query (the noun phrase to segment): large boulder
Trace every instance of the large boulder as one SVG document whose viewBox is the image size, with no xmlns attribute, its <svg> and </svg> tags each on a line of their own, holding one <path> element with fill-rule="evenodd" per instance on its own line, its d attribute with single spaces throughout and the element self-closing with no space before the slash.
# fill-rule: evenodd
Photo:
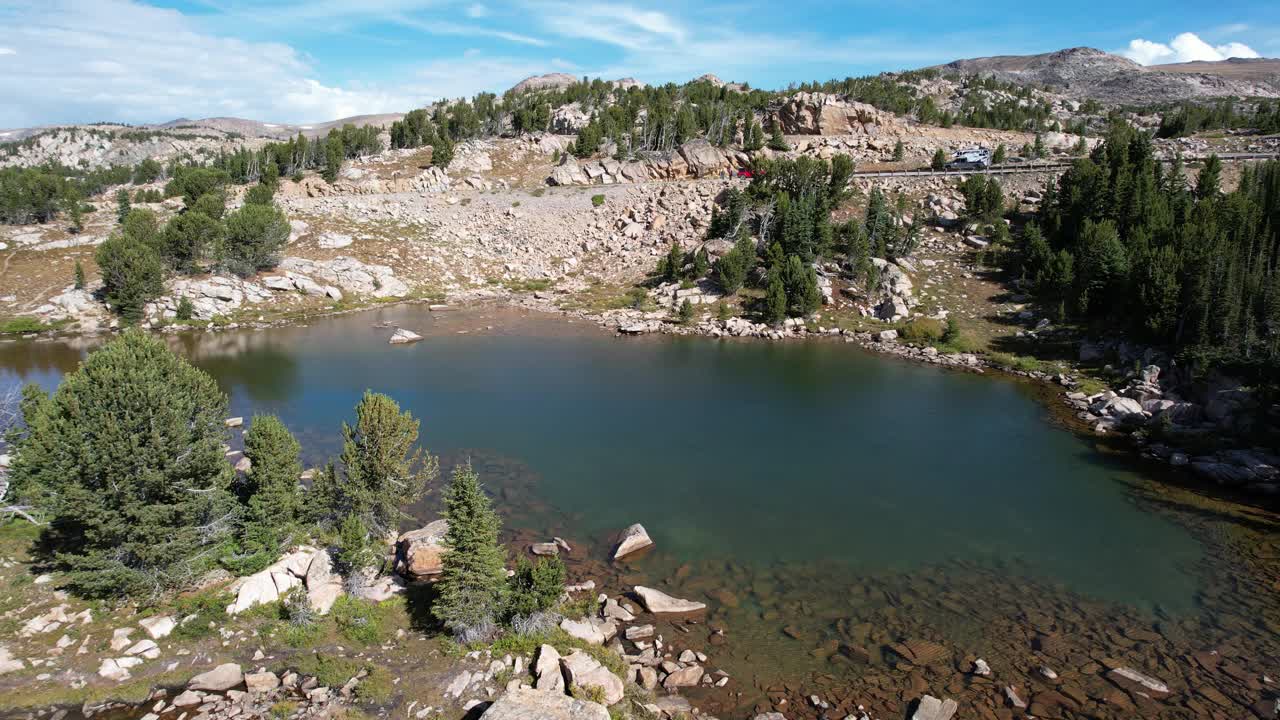
<svg viewBox="0 0 1280 720">
<path fill-rule="evenodd" d="M 910 720 L 952 720 L 958 708 L 958 703 L 951 699 L 941 700 L 929 695 L 924 695 L 920 699 L 916 709 Z"/>
<path fill-rule="evenodd" d="M 561 658 L 561 665 L 567 686 L 571 688 L 575 686 L 588 690 L 597 689 L 602 693 L 606 705 L 612 705 L 622 700 L 625 690 L 623 681 L 591 656 L 580 650 L 575 650 L 571 655 Z"/>
<path fill-rule="evenodd" d="M 642 586 L 635 586 L 634 591 L 640 601 L 649 612 L 654 614 L 665 613 L 688 613 L 700 611 L 707 607 L 704 603 L 676 598 L 658 590 Z"/>
<path fill-rule="evenodd" d="M 441 519 L 432 522 L 422 528 L 404 533 L 396 541 L 396 571 L 407 578 L 416 579 L 425 579 L 437 576 L 443 571 L 442 560 L 445 551 L 444 538 L 448 528 L 448 520 Z"/>
<path fill-rule="evenodd" d="M 635 552 L 653 546 L 653 542 L 643 525 L 636 523 L 625 529 L 613 553 L 613 559 L 616 560 Z"/>
<path fill-rule="evenodd" d="M 544 644 L 539 647 L 538 655 L 533 667 L 535 679 L 535 687 L 539 690 L 545 690 L 562 692 L 565 688 L 564 679 L 560 664 L 561 657 L 557 650 L 551 645 Z"/>
<path fill-rule="evenodd" d="M 696 139 L 686 143 L 679 148 L 679 152 L 688 165 L 691 174 L 696 177 L 704 177 L 718 174 L 730 167 L 724 154 L 705 139 Z"/>
<path fill-rule="evenodd" d="M 188 684 L 188 689 L 222 692 L 236 688 L 244 682 L 244 677 L 240 665 L 233 663 L 228 663 L 217 666 L 213 670 L 194 676 Z"/>
<path fill-rule="evenodd" d="M 597 703 L 573 698 L 558 692 L 550 692 L 525 688 L 514 688 L 501 695 L 480 717 L 484 720 L 610 720 L 609 712 L 605 707 Z"/>
</svg>

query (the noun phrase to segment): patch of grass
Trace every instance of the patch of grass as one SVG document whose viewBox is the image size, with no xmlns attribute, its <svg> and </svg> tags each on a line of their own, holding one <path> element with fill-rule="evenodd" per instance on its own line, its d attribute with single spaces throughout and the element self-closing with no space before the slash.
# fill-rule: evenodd
<svg viewBox="0 0 1280 720">
<path fill-rule="evenodd" d="M 1100 380 L 1090 377 L 1082 377 L 1078 379 L 1076 390 L 1087 395 L 1093 395 L 1104 392 L 1109 389 L 1108 385 Z"/>
<path fill-rule="evenodd" d="M 282 640 L 288 646 L 296 648 L 307 648 L 315 646 L 326 634 L 327 624 L 318 621 L 302 625 L 288 624 L 282 633 Z"/>
<path fill-rule="evenodd" d="M 275 720 L 283 720 L 291 715 L 297 710 L 299 703 L 293 700 L 283 700 L 273 704 L 269 710 L 271 717 Z"/>
<path fill-rule="evenodd" d="M 462 206 L 466 206 L 470 204 L 471 202 L 471 198 L 469 197 L 463 197 L 465 198 L 461 198 L 460 203 Z"/>
<path fill-rule="evenodd" d="M 604 194 L 596 194 L 591 197 L 591 202 L 594 207 L 599 207 L 604 204 L 606 199 Z"/>
<path fill-rule="evenodd" d="M 198 592 L 178 599 L 174 606 L 174 613 L 180 624 L 175 629 L 173 634 L 176 638 L 194 640 L 210 636 L 216 633 L 216 627 L 226 619 L 225 607 L 233 601 L 232 595 L 219 588 Z"/>
<path fill-rule="evenodd" d="M 551 285 L 551 279 L 539 278 L 537 279 L 513 280 L 508 280 L 503 283 L 505 287 L 514 292 L 531 292 L 547 290 Z"/>
<path fill-rule="evenodd" d="M 606 696 L 603 688 L 598 686 L 589 687 L 585 687 L 575 684 L 570 687 L 569 691 L 571 696 L 577 699 L 593 702 L 602 705 L 606 705 Z"/>
<path fill-rule="evenodd" d="M 350 642 L 368 645 L 380 642 L 382 638 L 382 617 L 375 603 L 345 595 L 337 599 L 330 613 L 341 635 Z"/>
<path fill-rule="evenodd" d="M 395 688 L 391 673 L 380 667 L 374 667 L 368 668 L 368 674 L 358 682 L 354 692 L 357 698 L 365 702 L 380 704 L 386 703 L 391 699 Z"/>
<path fill-rule="evenodd" d="M 1046 363 L 1033 357 L 1001 352 L 989 353 L 988 358 L 995 364 L 1008 370 L 1023 372 L 1050 372 L 1053 368 Z"/>
<path fill-rule="evenodd" d="M 293 669 L 301 675 L 314 676 L 320 685 L 335 688 L 340 687 L 366 667 L 359 662 L 352 659 L 319 653 L 301 657 L 296 661 Z"/>
<path fill-rule="evenodd" d="M 22 334 L 40 332 L 51 328 L 32 317 L 17 317 L 0 323 L 0 334 Z"/>
<path fill-rule="evenodd" d="M 540 187 L 532 190 L 529 194 L 533 197 L 542 197 L 546 192 L 546 188 Z"/>
</svg>

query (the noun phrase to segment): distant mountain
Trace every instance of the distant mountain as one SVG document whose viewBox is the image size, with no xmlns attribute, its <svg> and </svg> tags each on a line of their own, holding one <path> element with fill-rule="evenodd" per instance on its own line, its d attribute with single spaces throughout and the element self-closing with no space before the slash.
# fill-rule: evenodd
<svg viewBox="0 0 1280 720">
<path fill-rule="evenodd" d="M 1087 47 L 1077 47 L 1044 54 L 1017 56 L 999 56 L 959 60 L 935 68 L 945 72 L 996 77 L 1003 80 L 1026 84 L 1047 85 L 1064 94 L 1079 99 L 1091 98 L 1112 104 L 1147 104 L 1230 96 L 1280 98 L 1280 60 L 1249 60 L 1233 59 L 1215 62 L 1199 62 L 1169 65 L 1143 66 L 1129 59 Z"/>
</svg>

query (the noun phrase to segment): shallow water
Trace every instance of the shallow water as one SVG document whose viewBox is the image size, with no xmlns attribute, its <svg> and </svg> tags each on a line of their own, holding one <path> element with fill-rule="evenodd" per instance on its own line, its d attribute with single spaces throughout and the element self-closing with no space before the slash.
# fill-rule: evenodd
<svg viewBox="0 0 1280 720">
<path fill-rule="evenodd" d="M 838 342 L 764 343 L 654 337 L 620 340 L 584 324 L 508 310 L 430 313 L 420 306 L 404 306 L 315 321 L 309 326 L 174 338 L 179 349 L 216 377 L 231 399 L 231 415 L 277 412 L 300 438 L 310 461 L 318 462 L 337 448 L 339 427 L 365 388 L 388 393 L 423 420 L 422 443 L 449 461 L 471 456 L 509 524 L 536 538 L 559 534 L 582 546 L 573 555 L 602 557 L 614 532 L 632 522 L 644 522 L 658 549 L 617 572 L 596 581 L 666 583 L 680 593 L 713 595 L 711 620 L 730 628 L 721 667 L 750 675 L 761 690 L 774 680 L 814 671 L 863 672 L 830 660 L 834 646 L 857 642 L 877 651 L 877 633 L 850 627 L 871 621 L 879 631 L 946 638 L 958 654 L 1015 652 L 990 636 L 991 624 L 1009 612 L 1029 614 L 1020 597 L 1050 617 L 1116 612 L 1127 618 L 1199 618 L 1216 613 L 1203 599 L 1205 547 L 1184 525 L 1142 506 L 1131 489 L 1143 479 L 1051 422 L 1025 385 L 879 357 Z M 52 385 L 78 361 L 83 349 L 63 343 L 0 343 L 0 387 L 17 379 Z M 387 346 L 387 321 L 428 336 L 412 346 Z M 416 514 L 430 516 L 429 501 Z"/>
</svg>

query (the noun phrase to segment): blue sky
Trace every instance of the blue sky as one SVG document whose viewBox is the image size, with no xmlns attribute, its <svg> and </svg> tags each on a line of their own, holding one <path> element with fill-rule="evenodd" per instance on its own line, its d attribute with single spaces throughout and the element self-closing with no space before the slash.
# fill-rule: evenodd
<svg viewBox="0 0 1280 720">
<path fill-rule="evenodd" d="M 1070 3 L 976 2 L 962 0 L 731 2 L 703 3 L 585 0 L 282 0 L 274 3 L 235 0 L 0 0 L 0 109 L 0 129 L 54 123 L 118 120 L 137 123 L 226 114 L 295 124 L 363 113 L 403 111 L 440 98 L 503 90 L 527 75 L 555 71 L 611 78 L 629 76 L 651 83 L 685 80 L 707 72 L 761 87 L 930 65 L 964 57 L 1041 52 L 1081 45 L 1127 54 L 1145 63 L 1255 55 L 1280 57 L 1280 2 L 1107 2 L 1084 0 Z"/>
</svg>

